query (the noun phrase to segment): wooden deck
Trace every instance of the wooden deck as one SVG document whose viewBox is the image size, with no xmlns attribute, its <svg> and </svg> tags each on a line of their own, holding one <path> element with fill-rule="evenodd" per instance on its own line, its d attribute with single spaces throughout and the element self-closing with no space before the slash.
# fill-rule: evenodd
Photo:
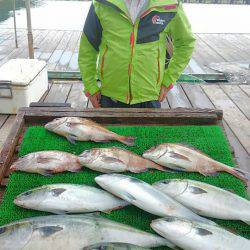
<svg viewBox="0 0 250 250">
<path fill-rule="evenodd" d="M 195 50 L 192 58 L 188 66 L 185 71 L 185 73 L 195 73 L 199 74 L 206 73 L 213 73 L 214 71 L 207 67 L 210 63 L 229 62 L 243 62 L 250 61 L 250 53 L 249 49 L 250 43 L 250 34 L 196 34 L 197 41 Z M 35 58 L 47 61 L 49 71 L 79 71 L 78 64 L 78 50 L 80 41 L 81 31 L 45 30 L 34 30 L 33 33 L 35 53 Z M 15 48 L 14 35 L 14 29 L 0 28 L 0 66 L 9 60 L 15 58 L 28 58 L 27 37 L 27 31 L 24 29 L 18 29 L 18 40 L 19 48 Z"/>
<path fill-rule="evenodd" d="M 240 168 L 250 171 L 250 90 L 250 85 L 232 85 L 210 84 L 193 84 L 183 83 L 175 86 L 168 94 L 166 99 L 161 106 L 164 108 L 175 108 L 179 107 L 192 108 L 218 108 L 223 110 L 224 114 L 224 125 L 226 134 L 233 149 Z M 56 103 L 70 103 L 72 107 L 77 108 L 92 108 L 92 107 L 88 100 L 83 94 L 83 86 L 81 82 L 55 82 L 50 85 L 50 89 L 39 102 Z M 0 115 L 0 149 L 9 132 L 14 120 L 14 116 L 10 115 Z"/>
</svg>

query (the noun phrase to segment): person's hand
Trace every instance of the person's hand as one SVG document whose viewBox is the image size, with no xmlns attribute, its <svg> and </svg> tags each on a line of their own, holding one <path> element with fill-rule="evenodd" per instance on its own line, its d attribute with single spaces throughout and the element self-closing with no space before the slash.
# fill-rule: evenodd
<svg viewBox="0 0 250 250">
<path fill-rule="evenodd" d="M 167 94 L 169 90 L 171 90 L 173 87 L 172 83 L 169 87 L 167 87 L 163 85 L 161 85 L 161 88 L 159 98 L 158 100 L 161 102 L 163 102 L 166 97 Z"/>
<path fill-rule="evenodd" d="M 95 94 L 91 96 L 92 95 L 89 95 L 89 99 L 92 104 L 94 108 L 100 108 L 100 102 L 101 94 L 102 93 L 99 92 L 95 93 Z"/>
</svg>

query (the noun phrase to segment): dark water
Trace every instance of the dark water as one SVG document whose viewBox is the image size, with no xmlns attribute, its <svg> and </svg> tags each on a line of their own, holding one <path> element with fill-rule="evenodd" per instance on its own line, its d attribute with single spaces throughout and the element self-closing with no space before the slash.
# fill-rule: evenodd
<svg viewBox="0 0 250 250">
<path fill-rule="evenodd" d="M 4 21 L 13 16 L 13 1 L 11 0 L 0 0 L 0 23 Z M 16 0 L 16 10 L 24 9 L 25 7 L 25 1 L 21 0 Z M 42 5 L 46 2 L 43 0 L 32 0 L 31 5 L 33 7 L 37 7 Z"/>
</svg>

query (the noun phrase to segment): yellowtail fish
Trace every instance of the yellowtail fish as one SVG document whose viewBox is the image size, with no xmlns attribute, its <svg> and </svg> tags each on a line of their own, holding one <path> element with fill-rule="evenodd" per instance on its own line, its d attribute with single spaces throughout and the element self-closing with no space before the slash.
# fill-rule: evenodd
<svg viewBox="0 0 250 250">
<path fill-rule="evenodd" d="M 245 221 L 248 225 L 250 221 L 250 201 L 239 196 L 233 193 L 206 183 L 188 179 L 169 179 L 167 180 L 162 180 L 153 184 L 153 186 L 162 192 L 170 196 L 174 199 L 198 214 L 203 216 L 227 220 L 240 220 Z"/>
<path fill-rule="evenodd" d="M 0 246 L 1 250 L 8 250 L 17 249 L 28 250 L 32 249 L 47 250 L 78 249 L 82 249 L 91 245 L 112 242 L 133 244 L 143 247 L 151 247 L 166 246 L 174 247 L 174 245 L 167 240 L 159 236 L 136 229 L 127 225 L 123 224 L 94 215 L 88 214 L 86 215 L 57 215 L 34 217 L 25 219 L 0 227 Z"/>
<path fill-rule="evenodd" d="M 118 197 L 125 200 L 130 203 L 138 207 L 143 210 L 155 215 L 162 217 L 170 215 L 174 216 L 178 216 L 199 221 L 203 221 L 206 223 L 216 224 L 214 222 L 207 219 L 199 216 L 192 211 L 162 192 L 145 182 L 136 178 L 130 176 L 118 174 L 103 174 L 105 175 L 100 175 L 95 178 L 95 181 L 104 189 Z"/>
<path fill-rule="evenodd" d="M 121 148 L 115 147 L 110 148 L 95 148 L 88 150 L 84 151 L 79 157 L 79 159 L 82 165 L 91 169 L 97 171 L 105 173 L 119 172 L 123 172 L 127 171 L 135 173 L 145 172 L 149 169 L 157 169 L 165 172 L 165 169 L 159 165 L 149 160 L 145 159 L 138 155 L 130 151 Z"/>
<path fill-rule="evenodd" d="M 115 196 L 103 190 L 90 186 L 85 185 L 69 184 L 52 184 L 39 187 L 22 193 L 15 198 L 14 203 L 19 206 L 24 208 L 37 210 L 49 212 L 57 214 L 72 213 L 82 213 L 97 212 L 99 211 L 104 212 L 108 212 L 122 208 L 130 203 L 115 197 Z"/>
<path fill-rule="evenodd" d="M 71 143 L 75 143 L 75 141 L 90 141 L 99 142 L 118 141 L 129 146 L 133 146 L 135 138 L 133 137 L 122 136 L 110 131 L 104 127 L 97 123 L 91 120 L 82 118 L 74 117 L 65 117 L 61 118 L 58 118 L 46 124 L 45 127 L 48 130 L 62 136 L 66 137 Z"/>
<path fill-rule="evenodd" d="M 232 233 L 218 226 L 195 221 L 191 221 L 186 219 L 174 217 L 165 217 L 167 218 L 157 219 L 152 221 L 151 226 L 156 232 L 167 239 L 168 239 L 182 249 L 195 250 L 202 250 L 200 249 L 209 250 L 245 250 L 250 249 L 250 240 L 249 240 L 238 235 Z"/>
<path fill-rule="evenodd" d="M 82 168 L 78 157 L 72 154 L 64 152 L 51 150 L 52 151 L 41 151 L 28 154 L 20 158 L 11 165 L 10 170 L 13 171 L 21 171 L 42 174 L 40 175 L 50 176 L 56 173 L 65 172 L 63 171 L 77 172 L 81 171 Z"/>
<path fill-rule="evenodd" d="M 164 143 L 166 144 L 161 144 L 146 151 L 143 155 L 144 158 L 149 159 L 161 165 L 166 167 L 177 171 L 194 172 L 198 172 L 205 176 L 217 174 L 215 173 L 219 172 L 225 172 L 229 173 L 247 183 L 249 179 L 249 173 L 242 170 L 230 167 L 211 158 L 200 151 L 191 147 L 184 145 L 180 144 L 168 143 Z"/>
</svg>

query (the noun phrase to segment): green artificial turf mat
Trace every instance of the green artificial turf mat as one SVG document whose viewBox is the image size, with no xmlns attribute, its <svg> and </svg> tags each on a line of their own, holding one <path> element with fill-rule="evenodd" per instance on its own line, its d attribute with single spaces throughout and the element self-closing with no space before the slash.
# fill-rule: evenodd
<svg viewBox="0 0 250 250">
<path fill-rule="evenodd" d="M 217 126 L 109 126 L 108 128 L 118 134 L 137 137 L 136 144 L 134 147 L 129 147 L 117 142 L 103 143 L 85 142 L 77 142 L 76 145 L 71 144 L 64 138 L 50 132 L 41 127 L 30 127 L 26 132 L 20 149 L 19 156 L 23 156 L 29 153 L 44 150 L 59 150 L 79 154 L 83 151 L 95 147 L 104 147 L 119 146 L 130 150 L 138 154 L 142 154 L 146 150 L 155 145 L 166 142 L 172 142 L 185 143 L 193 146 L 201 150 L 213 158 L 230 166 L 234 166 L 234 164 L 227 141 L 222 131 L 221 127 Z M 47 215 L 48 213 L 23 209 L 14 205 L 12 200 L 19 194 L 28 190 L 42 185 L 54 183 L 72 183 L 93 185 L 97 187 L 93 178 L 101 174 L 83 167 L 83 171 L 78 173 L 65 173 L 57 174 L 52 177 L 46 177 L 36 174 L 20 172 L 12 173 L 6 190 L 0 210 L 0 225 L 6 224 L 12 221 L 34 216 Z M 247 191 L 242 181 L 227 173 L 221 173 L 216 176 L 210 177 L 205 177 L 197 173 L 187 173 L 181 172 L 175 173 L 161 172 L 157 170 L 154 170 L 139 174 L 125 173 L 143 180 L 149 183 L 153 183 L 162 179 L 177 178 L 188 178 L 206 182 L 216 186 L 230 190 L 243 197 L 247 198 Z M 121 222 L 146 231 L 153 232 L 149 226 L 150 222 L 157 217 L 141 210 L 132 205 L 120 210 L 114 211 L 109 214 L 102 214 L 102 216 Z M 250 226 L 240 221 L 227 221 L 214 219 L 218 224 L 231 229 L 250 239 Z"/>
</svg>

